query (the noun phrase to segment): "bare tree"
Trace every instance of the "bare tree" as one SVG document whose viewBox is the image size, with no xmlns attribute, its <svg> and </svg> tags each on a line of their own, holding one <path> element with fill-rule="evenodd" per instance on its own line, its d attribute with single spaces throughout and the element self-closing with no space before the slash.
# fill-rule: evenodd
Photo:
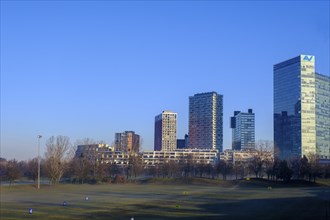
<svg viewBox="0 0 330 220">
<path fill-rule="evenodd" d="M 108 152 L 108 147 L 104 141 L 96 141 L 92 139 L 88 138 L 84 138 L 76 141 L 76 145 L 85 145 L 81 147 L 81 153 L 80 150 L 78 155 L 76 152 L 74 164 L 71 164 L 75 167 L 79 164 L 81 165 L 74 170 L 78 175 L 81 182 L 84 176 L 84 180 L 89 179 L 93 182 L 102 181 L 106 181 L 106 178 L 109 173 L 109 165 L 111 162 L 109 164 L 103 163 L 103 159 L 104 155 Z M 114 158 L 110 158 L 112 160 L 112 164 Z M 87 173 L 87 169 L 89 169 L 88 171 Z"/>
<path fill-rule="evenodd" d="M 196 164 L 196 171 L 199 175 L 199 176 L 201 179 L 206 172 L 207 167 L 206 165 L 208 164 L 203 163 L 200 163 Z"/>
<path fill-rule="evenodd" d="M 223 180 L 226 180 L 227 179 L 227 175 L 231 173 L 232 169 L 232 164 L 229 162 L 222 160 L 220 160 L 217 165 L 217 173 L 221 173 L 223 177 Z"/>
<path fill-rule="evenodd" d="M 183 158 L 180 159 L 179 165 L 182 173 L 184 177 L 194 176 L 195 175 L 195 171 L 196 163 L 194 159 L 194 155 L 190 154 L 189 154 Z"/>
<path fill-rule="evenodd" d="M 45 163 L 46 161 L 45 167 L 47 175 L 50 179 L 50 183 L 58 183 L 64 173 L 64 172 L 68 165 L 69 160 L 71 159 L 68 154 L 71 146 L 69 138 L 65 136 L 59 136 L 55 137 L 53 136 L 48 139 L 46 143 L 46 147 L 47 149 L 45 155 Z"/>
<path fill-rule="evenodd" d="M 205 172 L 207 176 L 212 178 L 213 179 L 215 178 L 216 172 L 215 165 L 209 163 L 205 165 Z"/>
<path fill-rule="evenodd" d="M 254 173 L 256 178 L 261 177 L 261 175 L 263 164 L 264 162 L 262 157 L 260 153 L 261 152 L 257 152 L 253 157 L 249 164 L 249 166 L 250 170 Z"/>
<path fill-rule="evenodd" d="M 239 178 L 244 178 L 245 174 L 245 170 L 244 163 L 240 162 L 241 161 L 237 161 L 233 164 L 232 171 L 235 176 L 236 181 L 237 180 L 239 176 Z"/>
<path fill-rule="evenodd" d="M 129 157 L 129 162 L 128 167 L 127 169 L 130 175 L 133 174 L 135 178 L 142 173 L 143 168 L 142 161 L 141 157 L 137 154 L 131 154 Z M 127 177 L 128 179 L 128 174 Z"/>
<path fill-rule="evenodd" d="M 115 177 L 117 175 L 121 175 L 122 173 L 120 167 L 114 162 L 106 164 L 108 165 L 107 168 L 107 172 L 110 177 Z"/>
<path fill-rule="evenodd" d="M 170 177 L 177 176 L 179 172 L 179 166 L 177 162 L 173 160 L 169 160 L 168 164 L 169 166 L 169 175 Z"/>
<path fill-rule="evenodd" d="M 179 168 L 178 163 L 174 161 L 169 159 L 170 160 L 164 160 L 164 162 L 163 163 L 158 165 L 158 170 L 157 170 L 159 173 L 163 178 L 168 177 L 172 177 L 177 175 Z"/>
<path fill-rule="evenodd" d="M 313 177 L 314 184 L 315 183 L 317 176 L 318 178 L 321 174 L 321 168 L 319 160 L 319 156 L 318 155 L 314 153 L 311 153 L 307 155 L 308 161 L 310 168 L 309 176 L 309 180 L 310 182 Z"/>
<path fill-rule="evenodd" d="M 21 176 L 21 174 L 17 160 L 13 159 L 14 160 L 10 160 L 7 162 L 6 171 L 6 176 L 9 181 L 10 185 L 16 180 L 20 178 Z"/>
<path fill-rule="evenodd" d="M 272 157 L 268 158 L 267 157 L 264 161 L 264 165 L 266 174 L 267 174 L 267 178 L 268 180 L 273 179 L 273 178 L 275 174 L 273 170 L 275 169 L 273 169 L 274 165 L 274 158 Z"/>
<path fill-rule="evenodd" d="M 306 156 L 303 156 L 300 160 L 300 178 L 301 176 L 304 180 L 306 176 L 309 176 L 310 170 L 310 165 L 308 160 Z"/>
<path fill-rule="evenodd" d="M 150 176 L 155 177 L 157 176 L 157 167 L 154 165 L 150 166 L 146 166 L 145 170 L 145 174 Z"/>
<path fill-rule="evenodd" d="M 272 141 L 268 140 L 258 140 L 256 143 L 256 150 L 261 151 L 269 152 L 273 152 L 274 150 L 274 145 Z"/>
<path fill-rule="evenodd" d="M 1 158 L 0 156 L 0 179 L 1 181 L 5 179 L 6 178 L 6 174 L 7 164 L 8 163 L 6 159 L 5 158 Z"/>
<path fill-rule="evenodd" d="M 330 164 L 324 164 L 323 167 L 323 178 L 330 178 Z"/>
<path fill-rule="evenodd" d="M 36 180 L 38 176 L 38 158 L 34 158 L 30 160 L 29 159 L 27 163 L 28 171 L 28 175 L 27 173 L 28 178 L 34 180 L 32 181 L 36 181 Z"/>
<path fill-rule="evenodd" d="M 277 178 L 282 179 L 285 181 L 289 181 L 291 179 L 293 172 L 289 167 L 286 160 L 285 160 L 278 162 L 278 166 L 276 174 Z"/>
<path fill-rule="evenodd" d="M 96 177 L 96 181 L 106 181 L 108 176 L 108 164 L 104 163 L 99 163 L 97 164 Z"/>
<path fill-rule="evenodd" d="M 268 140 L 258 140 L 256 146 L 256 152 L 255 152 L 253 157 L 249 164 L 249 166 L 250 170 L 254 173 L 256 178 L 262 178 L 263 174 L 263 171 L 266 171 L 268 178 L 270 177 L 270 171 L 272 167 L 272 165 L 274 161 L 274 149 L 273 142 Z"/>
<path fill-rule="evenodd" d="M 90 162 L 87 157 L 76 157 L 71 160 L 71 171 L 72 171 L 71 175 L 73 175 L 75 180 L 83 184 L 88 178 L 91 173 Z"/>
<path fill-rule="evenodd" d="M 168 162 L 169 161 L 164 161 L 163 164 L 160 164 L 159 167 L 160 172 L 163 178 L 168 177 L 170 172 L 170 166 Z"/>
<path fill-rule="evenodd" d="M 29 171 L 29 170 L 28 166 L 27 161 L 22 160 L 18 162 L 19 169 L 22 177 L 28 177 Z"/>
</svg>

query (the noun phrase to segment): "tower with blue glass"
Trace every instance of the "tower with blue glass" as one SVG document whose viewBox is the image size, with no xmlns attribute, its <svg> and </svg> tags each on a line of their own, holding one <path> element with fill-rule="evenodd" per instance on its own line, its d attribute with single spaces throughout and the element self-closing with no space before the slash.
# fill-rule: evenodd
<svg viewBox="0 0 330 220">
<path fill-rule="evenodd" d="M 319 117 L 323 119 L 329 118 L 329 102 L 329 91 L 325 87 L 329 87 L 329 77 L 315 73 L 315 56 L 311 55 L 302 55 L 274 65 L 273 71 L 274 95 L 273 99 L 274 105 L 274 142 L 275 154 L 281 159 L 289 159 L 300 158 L 312 154 L 316 154 L 321 160 L 330 160 L 330 155 L 329 144 L 324 144 L 329 138 L 330 125 L 329 120 L 323 120 L 323 126 L 320 125 L 321 120 Z M 320 138 L 321 134 L 325 138 Z"/>
</svg>

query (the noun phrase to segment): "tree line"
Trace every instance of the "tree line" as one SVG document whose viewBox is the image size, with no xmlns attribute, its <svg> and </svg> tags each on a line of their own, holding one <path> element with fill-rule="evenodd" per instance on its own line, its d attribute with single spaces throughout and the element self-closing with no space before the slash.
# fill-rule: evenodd
<svg viewBox="0 0 330 220">
<path fill-rule="evenodd" d="M 140 176 L 163 178 L 181 178 L 194 177 L 205 178 L 240 179 L 248 177 L 262 178 L 266 178 L 270 180 L 290 181 L 292 179 L 304 179 L 315 182 L 317 178 L 330 178 L 330 164 L 320 164 L 318 158 L 312 154 L 301 158 L 289 161 L 283 160 L 282 161 L 265 156 L 267 152 L 260 148 L 249 161 L 241 161 L 229 162 L 225 160 L 220 160 L 213 164 L 209 164 L 197 163 L 192 154 L 178 161 L 169 160 L 159 164 L 151 165 L 147 165 L 143 163 L 142 155 L 130 155 L 127 165 L 118 165 L 114 163 L 103 163 L 96 159 L 90 159 L 93 155 L 86 155 L 82 157 L 76 157 L 69 138 L 65 136 L 53 136 L 46 140 L 46 153 L 41 159 L 41 177 L 48 180 L 50 184 L 55 184 L 63 180 L 68 182 L 81 184 L 86 183 L 109 182 L 124 182 L 129 180 L 133 180 Z M 0 157 L 0 179 L 8 181 L 10 185 L 16 180 L 24 178 L 37 182 L 38 173 L 38 157 L 26 161 L 8 160 Z M 84 139 L 78 144 L 91 144 L 95 142 L 90 139 Z M 92 154 L 96 152 L 90 152 Z"/>
</svg>

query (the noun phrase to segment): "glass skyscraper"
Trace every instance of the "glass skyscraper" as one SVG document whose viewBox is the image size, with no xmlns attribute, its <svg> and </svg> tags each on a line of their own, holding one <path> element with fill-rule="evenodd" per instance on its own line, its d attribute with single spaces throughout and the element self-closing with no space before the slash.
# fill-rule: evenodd
<svg viewBox="0 0 330 220">
<path fill-rule="evenodd" d="M 317 153 L 320 157 L 321 160 L 326 160 L 330 163 L 330 77 L 316 73 L 316 123 L 317 127 L 316 128 L 316 141 Z"/>
<path fill-rule="evenodd" d="M 229 119 L 231 119 L 232 137 L 232 150 L 241 150 L 254 149 L 255 147 L 255 115 L 252 111 L 252 109 L 248 109 L 248 113 L 237 111 L 234 112 L 234 116 Z"/>
<path fill-rule="evenodd" d="M 315 57 L 312 55 L 301 55 L 275 65 L 274 66 L 274 140 L 275 154 L 281 159 L 299 158 L 311 154 L 317 154 L 320 158 L 329 159 L 329 149 L 318 149 L 322 145 L 318 145 L 319 142 L 317 137 L 317 133 L 324 133 L 323 129 L 330 125 L 325 120 L 326 126 L 319 126 L 320 120 L 316 118 L 320 113 L 317 102 L 318 93 L 321 93 L 318 87 L 318 82 L 315 71 Z M 321 89 L 325 93 L 320 100 L 326 99 L 326 93 L 329 98 L 329 90 Z M 329 105 L 329 101 L 324 101 L 324 105 Z M 329 117 L 328 113 L 324 112 L 324 117 Z M 322 148 L 327 147 L 323 145 Z"/>
<path fill-rule="evenodd" d="M 218 94 L 215 92 L 210 92 L 206 93 L 202 93 L 189 97 L 189 131 L 188 148 L 196 148 L 217 149 L 220 153 L 223 149 L 223 96 Z"/>
</svg>

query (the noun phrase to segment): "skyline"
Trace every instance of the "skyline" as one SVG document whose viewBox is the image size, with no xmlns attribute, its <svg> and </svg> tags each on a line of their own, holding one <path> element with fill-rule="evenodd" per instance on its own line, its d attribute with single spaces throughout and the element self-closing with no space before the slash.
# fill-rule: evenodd
<svg viewBox="0 0 330 220">
<path fill-rule="evenodd" d="M 42 156 L 45 149 L 45 142 L 50 136 L 67 135 L 73 144 L 77 139 L 90 138 L 104 141 L 110 144 L 114 142 L 115 133 L 130 130 L 134 131 L 143 139 L 142 150 L 152 150 L 154 139 L 154 116 L 166 109 L 178 113 L 177 126 L 177 138 L 181 140 L 188 131 L 188 98 L 194 94 L 214 91 L 223 96 L 223 119 L 224 149 L 231 149 L 231 140 L 230 117 L 234 111 L 243 111 L 252 107 L 255 114 L 255 139 L 273 140 L 273 65 L 302 54 L 314 55 L 316 59 L 316 71 L 329 76 L 329 1 L 264 2 L 102 2 L 15 2 L 1 1 L 1 158 L 30 159 L 37 156 L 38 134 L 44 135 L 40 142 Z"/>
</svg>

